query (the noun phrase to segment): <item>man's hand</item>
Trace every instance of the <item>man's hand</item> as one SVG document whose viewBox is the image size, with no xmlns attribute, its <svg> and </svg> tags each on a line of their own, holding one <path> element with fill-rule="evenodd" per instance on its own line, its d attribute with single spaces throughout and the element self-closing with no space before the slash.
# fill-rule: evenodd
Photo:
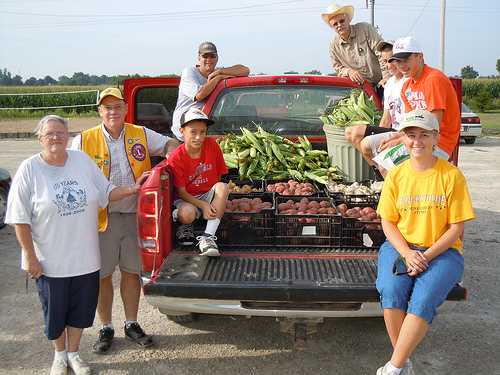
<svg viewBox="0 0 500 375">
<path fill-rule="evenodd" d="M 364 81 L 364 78 L 359 71 L 352 69 L 350 69 L 348 73 L 349 77 L 351 80 L 351 81 L 360 85 L 362 85 Z"/>
<path fill-rule="evenodd" d="M 165 157 L 167 160 L 169 156 L 180 144 L 180 142 L 178 140 L 171 138 L 167 143 L 165 147 Z"/>
<path fill-rule="evenodd" d="M 379 153 L 386 149 L 394 147 L 398 145 L 403 144 L 404 141 L 402 137 L 402 134 L 398 132 L 399 133 L 396 133 L 390 137 L 383 139 L 380 143 L 378 150 L 377 150 Z"/>
<path fill-rule="evenodd" d="M 206 79 L 209 81 L 217 77 L 220 80 L 231 78 L 235 78 L 237 76 L 226 74 L 219 72 L 221 70 L 217 70 L 208 75 L 210 76 Z"/>
</svg>

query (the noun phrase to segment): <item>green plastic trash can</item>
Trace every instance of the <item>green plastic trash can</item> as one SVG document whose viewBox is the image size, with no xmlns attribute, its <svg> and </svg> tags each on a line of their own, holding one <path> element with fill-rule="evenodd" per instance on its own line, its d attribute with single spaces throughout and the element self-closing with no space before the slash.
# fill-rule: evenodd
<svg viewBox="0 0 500 375">
<path fill-rule="evenodd" d="M 325 124 L 323 128 L 326 135 L 328 152 L 331 166 L 338 166 L 342 171 L 343 180 L 351 182 L 366 180 L 368 179 L 373 180 L 374 178 L 374 174 L 372 169 L 357 149 L 346 140 L 345 135 L 345 127 L 341 127 L 333 125 L 329 125 Z"/>
</svg>

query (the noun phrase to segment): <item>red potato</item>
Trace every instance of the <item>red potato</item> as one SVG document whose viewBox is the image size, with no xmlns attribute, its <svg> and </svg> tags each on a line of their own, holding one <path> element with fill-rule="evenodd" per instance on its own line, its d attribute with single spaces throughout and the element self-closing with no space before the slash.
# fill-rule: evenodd
<svg viewBox="0 0 500 375">
<path fill-rule="evenodd" d="M 348 206 L 345 204 L 340 204 L 338 207 L 338 209 L 344 211 L 344 212 L 348 210 Z"/>
<path fill-rule="evenodd" d="M 324 207 L 322 207 L 318 209 L 318 213 L 321 214 L 328 214 L 328 208 Z"/>
<path fill-rule="evenodd" d="M 372 221 L 378 218 L 378 214 L 375 212 L 370 212 L 372 213 L 368 213 L 367 215 L 370 219 Z"/>
<path fill-rule="evenodd" d="M 300 203 L 303 203 L 307 205 L 309 204 L 309 199 L 307 198 L 302 198 L 300 201 Z"/>
<path fill-rule="evenodd" d="M 266 209 L 271 209 L 272 207 L 272 203 L 270 202 L 263 202 L 263 208 Z"/>
<path fill-rule="evenodd" d="M 333 215 L 336 214 L 335 209 L 331 207 L 329 208 L 327 208 L 327 214 Z"/>
<path fill-rule="evenodd" d="M 276 187 L 276 192 L 279 194 L 283 194 L 283 192 L 287 189 L 283 186 L 280 186 Z"/>
<path fill-rule="evenodd" d="M 282 194 L 285 195 L 293 195 L 292 191 L 287 188 L 288 189 L 284 190 Z"/>
<path fill-rule="evenodd" d="M 270 192 L 276 192 L 276 185 L 274 184 L 270 184 L 272 185 L 267 186 L 267 190 Z"/>
<path fill-rule="evenodd" d="M 331 207 L 331 206 L 330 202 L 326 201 L 322 201 L 320 202 L 319 203 L 320 207 L 323 208 L 327 208 Z"/>
<path fill-rule="evenodd" d="M 311 208 L 315 208 L 318 209 L 320 207 L 320 203 L 316 201 L 309 201 L 311 202 L 307 205 Z"/>
<path fill-rule="evenodd" d="M 281 203 L 279 204 L 278 205 L 278 211 L 283 211 L 291 209 L 293 206 L 288 203 Z"/>
</svg>

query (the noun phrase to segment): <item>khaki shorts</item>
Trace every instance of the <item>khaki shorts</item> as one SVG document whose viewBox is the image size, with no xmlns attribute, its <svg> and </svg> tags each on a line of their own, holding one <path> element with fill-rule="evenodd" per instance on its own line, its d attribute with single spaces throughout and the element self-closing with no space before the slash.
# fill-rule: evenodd
<svg viewBox="0 0 500 375">
<path fill-rule="evenodd" d="M 137 228 L 137 213 L 121 213 L 113 212 L 108 215 L 108 226 L 105 232 L 99 233 L 99 241 L 101 256 L 101 266 L 100 277 L 104 278 L 112 275 L 117 265 L 123 271 L 134 274 L 139 274 L 142 268 L 138 245 Z"/>
</svg>

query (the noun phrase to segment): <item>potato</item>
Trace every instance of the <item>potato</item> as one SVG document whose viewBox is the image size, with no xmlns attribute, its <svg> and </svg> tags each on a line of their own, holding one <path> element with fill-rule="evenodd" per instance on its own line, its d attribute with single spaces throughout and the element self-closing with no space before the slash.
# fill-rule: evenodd
<svg viewBox="0 0 500 375">
<path fill-rule="evenodd" d="M 318 209 L 320 207 L 320 203 L 316 201 L 310 201 L 309 205 L 308 203 L 309 208 L 313 208 Z"/>
<path fill-rule="evenodd" d="M 309 199 L 307 198 L 303 198 L 300 200 L 300 204 L 301 203 L 308 205 L 309 203 Z"/>
<path fill-rule="evenodd" d="M 320 207 L 324 208 L 328 208 L 332 206 L 331 205 L 330 202 L 329 202 L 325 200 L 319 202 Z"/>
</svg>

